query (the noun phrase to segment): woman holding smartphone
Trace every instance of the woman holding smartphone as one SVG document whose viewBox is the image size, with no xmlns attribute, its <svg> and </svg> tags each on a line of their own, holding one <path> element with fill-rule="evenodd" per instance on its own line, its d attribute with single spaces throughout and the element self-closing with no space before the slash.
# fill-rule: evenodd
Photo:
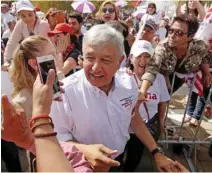
<svg viewBox="0 0 212 173">
<path fill-rule="evenodd" d="M 35 154 L 35 150 L 33 149 L 32 144 L 34 140 L 32 133 L 31 133 L 28 125 L 30 120 L 32 116 L 32 99 L 33 85 L 35 81 L 38 74 L 38 69 L 36 57 L 46 56 L 51 55 L 55 55 L 55 48 L 49 39 L 39 36 L 30 36 L 21 42 L 20 45 L 16 50 L 14 54 L 14 59 L 12 64 L 9 70 L 10 76 L 14 87 L 12 93 L 12 97 L 13 97 L 12 101 L 13 109 L 15 110 L 16 106 L 20 111 L 22 108 L 25 115 L 22 118 L 26 117 L 26 119 L 18 119 L 18 121 L 11 121 L 6 124 L 2 123 L 4 128 L 2 132 L 2 138 L 8 141 L 12 141 L 21 147 Z M 87 170 L 91 170 L 89 166 L 80 152 L 79 154 L 77 149 L 72 148 L 73 150 L 69 151 L 70 147 L 68 147 L 66 143 L 61 143 L 61 147 L 63 148 L 63 151 L 69 153 L 74 151 L 77 156 L 77 152 L 79 157 L 70 157 L 69 161 L 72 163 L 73 168 L 80 169 L 82 168 L 85 169 L 79 172 L 86 172 Z M 11 130 L 11 123 L 13 123 L 13 127 Z M 4 117 L 10 115 L 7 115 L 3 113 Z M 32 160 L 34 158 L 32 154 L 31 156 Z M 60 98 L 56 100 L 60 101 Z M 83 164 L 78 164 L 80 162 Z"/>
<path fill-rule="evenodd" d="M 32 35 L 38 35 L 46 37 L 48 37 L 47 32 L 50 31 L 49 25 L 48 22 L 39 19 L 36 15 L 36 13 L 32 4 L 29 0 L 19 0 L 16 4 L 17 13 L 20 18 L 20 19 L 17 23 L 7 44 L 4 54 L 4 64 L 2 70 L 6 71 L 12 60 L 12 57 L 15 50 L 19 43 L 25 38 Z"/>
</svg>

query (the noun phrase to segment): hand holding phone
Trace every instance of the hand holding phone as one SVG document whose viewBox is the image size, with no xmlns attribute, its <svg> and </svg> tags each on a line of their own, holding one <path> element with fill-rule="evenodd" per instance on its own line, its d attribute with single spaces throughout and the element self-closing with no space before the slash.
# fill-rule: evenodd
<svg viewBox="0 0 212 173">
<path fill-rule="evenodd" d="M 42 83 L 44 84 L 46 83 L 49 70 L 52 69 L 55 71 L 55 75 L 56 73 L 56 68 L 54 60 L 54 56 L 52 55 L 47 55 L 49 56 L 36 57 L 39 71 L 40 78 Z M 59 82 L 57 76 L 55 76 L 55 80 L 53 86 L 54 93 L 54 97 L 53 97 L 54 99 L 60 96 L 60 89 Z"/>
</svg>

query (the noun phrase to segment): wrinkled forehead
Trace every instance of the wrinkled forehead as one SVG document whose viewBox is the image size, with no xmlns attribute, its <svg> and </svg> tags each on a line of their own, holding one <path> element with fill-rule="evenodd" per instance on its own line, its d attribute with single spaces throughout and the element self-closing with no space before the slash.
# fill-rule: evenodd
<svg viewBox="0 0 212 173">
<path fill-rule="evenodd" d="M 100 44 L 93 42 L 88 42 L 83 44 L 83 55 L 87 56 L 88 55 L 92 55 L 90 54 L 102 57 L 109 56 L 107 57 L 112 57 L 117 56 L 117 52 L 118 46 L 117 46 L 112 42 L 108 42 Z"/>
</svg>

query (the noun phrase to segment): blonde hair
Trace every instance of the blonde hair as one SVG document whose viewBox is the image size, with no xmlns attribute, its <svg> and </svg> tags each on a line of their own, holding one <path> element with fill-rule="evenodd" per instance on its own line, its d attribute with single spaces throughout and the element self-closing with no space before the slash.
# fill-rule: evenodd
<svg viewBox="0 0 212 173">
<path fill-rule="evenodd" d="M 99 8 L 99 10 L 96 14 L 96 16 L 100 18 L 101 16 L 102 18 L 102 9 L 103 9 L 105 5 L 109 4 L 112 5 L 115 11 L 115 19 L 113 20 L 118 20 L 118 12 L 116 7 L 113 1 L 111 0 L 107 0 L 103 2 Z"/>
<path fill-rule="evenodd" d="M 21 90 L 25 88 L 32 89 L 37 73 L 28 63 L 29 58 L 30 59 L 35 59 L 38 55 L 39 57 L 39 53 L 44 46 L 45 42 L 46 43 L 50 41 L 46 38 L 39 36 L 30 36 L 25 39 L 20 43 L 19 47 L 15 50 L 13 58 L 13 62 L 10 71 L 10 75 L 13 86 L 12 97 L 15 97 Z"/>
</svg>

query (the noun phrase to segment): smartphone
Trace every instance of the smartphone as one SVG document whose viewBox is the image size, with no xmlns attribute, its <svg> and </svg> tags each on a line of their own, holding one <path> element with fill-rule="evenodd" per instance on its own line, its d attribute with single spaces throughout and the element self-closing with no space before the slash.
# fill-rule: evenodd
<svg viewBox="0 0 212 173">
<path fill-rule="evenodd" d="M 35 58 L 37 59 L 37 61 L 39 72 L 40 78 L 42 83 L 45 84 L 47 80 L 48 73 L 50 69 L 54 69 L 56 74 L 56 65 L 55 67 L 54 57 L 53 55 L 49 55 L 47 56 L 43 56 Z M 53 90 L 54 94 L 53 97 L 54 99 L 60 96 L 61 95 L 60 92 L 59 82 L 57 76 L 57 74 L 55 77 L 55 80 L 53 86 Z"/>
</svg>

